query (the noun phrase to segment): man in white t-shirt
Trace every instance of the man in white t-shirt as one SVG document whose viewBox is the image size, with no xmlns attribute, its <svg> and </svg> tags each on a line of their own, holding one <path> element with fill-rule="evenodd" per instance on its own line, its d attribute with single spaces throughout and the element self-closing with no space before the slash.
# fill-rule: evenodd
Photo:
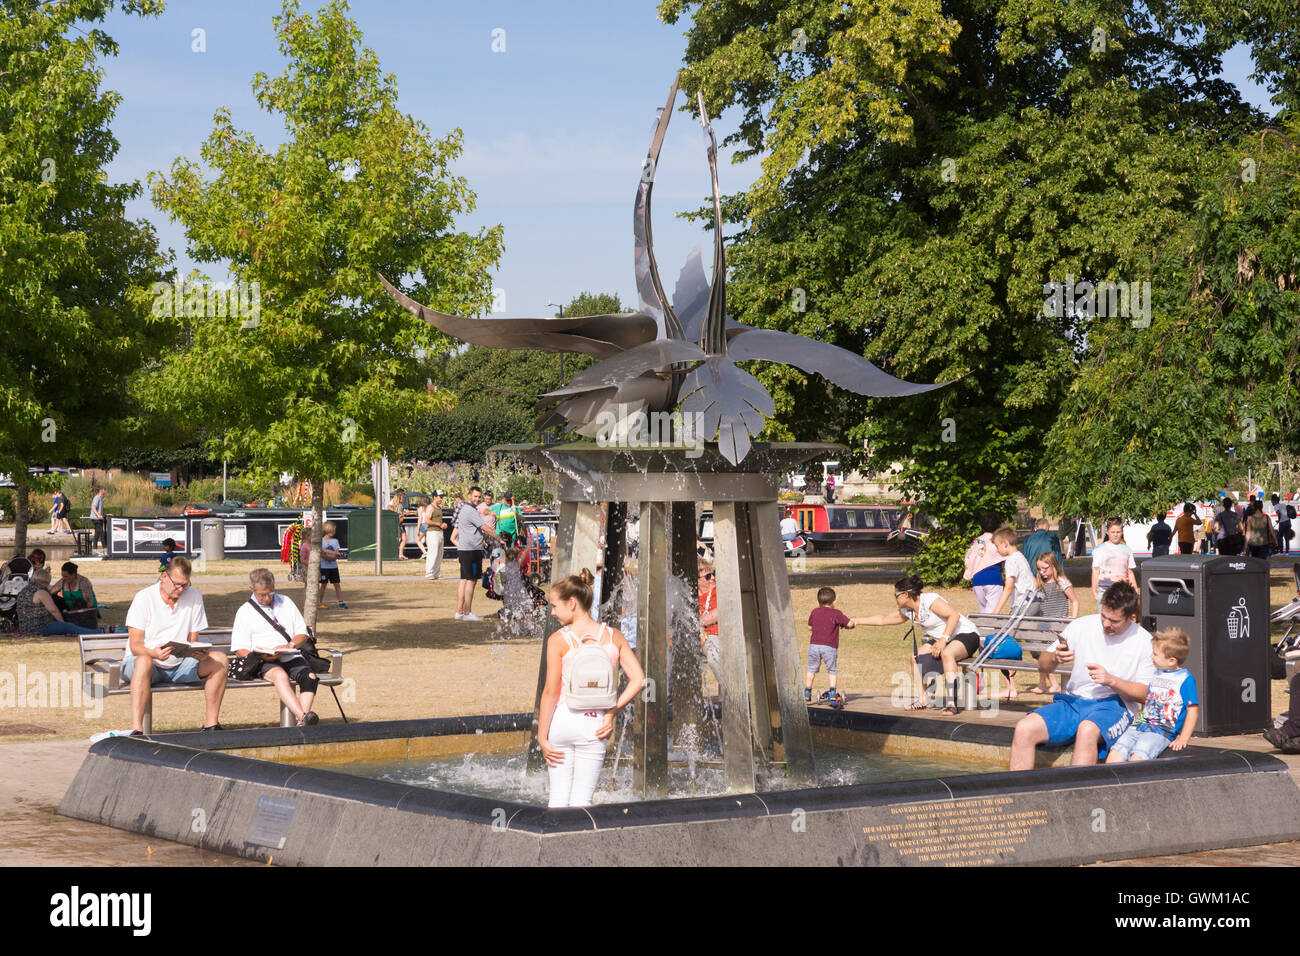
<svg viewBox="0 0 1300 956">
<path fill-rule="evenodd" d="M 286 708 L 296 716 L 298 727 L 318 724 L 318 717 L 311 709 L 319 680 L 298 649 L 307 639 L 307 627 L 304 619 L 292 600 L 275 592 L 275 578 L 268 569 L 260 568 L 250 572 L 250 599 L 237 610 L 232 627 L 231 652 L 241 658 L 254 654 L 262 658 L 260 668 L 249 678 L 267 680 L 273 684 Z M 291 682 L 297 683 L 301 695 L 301 704 L 294 693 Z"/>
<path fill-rule="evenodd" d="M 796 520 L 792 514 L 787 514 L 780 522 L 780 530 L 783 541 L 792 541 L 798 534 L 798 525 Z"/>
<path fill-rule="evenodd" d="M 1073 765 L 1094 765 L 1129 727 L 1140 704 L 1145 701 L 1149 681 L 1155 676 L 1150 633 L 1136 623 L 1139 606 L 1138 594 L 1132 586 L 1123 581 L 1112 584 L 1102 597 L 1098 614 L 1081 618 L 1067 626 L 1060 636 L 1064 648 L 1043 654 L 1039 664 L 1051 672 L 1059 663 L 1073 668 L 1064 693 L 1054 695 L 1054 702 L 1020 719 L 1016 725 L 1011 749 L 1010 770 L 1033 769 L 1036 749 L 1041 744 L 1060 746 L 1074 741 Z"/>
<path fill-rule="evenodd" d="M 191 563 L 181 555 L 172 558 L 156 584 L 145 588 L 135 595 L 126 616 L 129 648 L 122 661 L 121 679 L 131 685 L 132 735 L 143 735 L 143 715 L 151 700 L 151 685 L 165 683 L 196 683 L 201 681 L 205 684 L 206 714 L 203 730 L 221 730 L 218 718 L 227 676 L 227 658 L 220 652 L 195 651 L 191 656 L 179 657 L 167 645 L 171 642 L 196 642 L 200 631 L 208 626 L 202 595 L 190 586 Z"/>
</svg>

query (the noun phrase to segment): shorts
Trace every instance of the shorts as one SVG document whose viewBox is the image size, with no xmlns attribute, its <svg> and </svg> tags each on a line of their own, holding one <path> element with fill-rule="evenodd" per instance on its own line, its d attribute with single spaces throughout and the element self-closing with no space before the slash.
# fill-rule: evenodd
<svg viewBox="0 0 1300 956">
<path fill-rule="evenodd" d="M 459 552 L 460 572 L 460 580 L 477 581 L 482 575 L 483 551 L 479 550 Z"/>
<path fill-rule="evenodd" d="M 1063 746 L 1073 741 L 1080 723 L 1086 720 L 1095 724 L 1102 732 L 1099 750 L 1099 758 L 1104 758 L 1110 749 L 1132 724 L 1132 715 L 1117 696 L 1094 700 L 1085 699 L 1071 694 L 1059 693 L 1054 695 L 1053 703 L 1034 711 L 1046 723 L 1049 734 L 1047 744 L 1051 746 Z"/>
<path fill-rule="evenodd" d="M 205 680 L 198 673 L 199 658 L 194 657 L 182 658 L 176 667 L 168 668 L 158 666 L 156 662 L 152 669 L 151 686 L 167 683 L 198 683 Z M 128 652 L 123 658 L 120 677 L 123 682 L 129 682 L 133 673 L 135 656 Z"/>
<path fill-rule="evenodd" d="M 1157 758 L 1172 742 L 1165 734 L 1146 725 L 1133 724 L 1110 748 L 1123 759 L 1128 759 L 1130 755 L 1149 760 Z"/>
<path fill-rule="evenodd" d="M 948 640 L 958 642 L 966 649 L 968 656 L 973 656 L 977 654 L 980 646 L 980 639 L 978 634 L 972 632 L 954 633 Z"/>
<path fill-rule="evenodd" d="M 284 670 L 288 675 L 290 680 L 297 684 L 301 692 L 313 693 L 317 690 L 319 679 L 304 657 L 299 655 L 284 661 L 263 661 L 260 666 L 255 676 L 265 680 L 269 671 L 278 668 Z"/>
<path fill-rule="evenodd" d="M 325 583 L 340 584 L 339 571 L 337 567 L 328 569 L 323 567 L 320 570 L 320 583 L 325 584 Z"/>
<path fill-rule="evenodd" d="M 833 676 L 837 674 L 837 666 L 838 648 L 822 644 L 809 644 L 807 672 L 811 674 L 817 674 L 823 661 L 826 665 L 827 673 Z"/>
</svg>

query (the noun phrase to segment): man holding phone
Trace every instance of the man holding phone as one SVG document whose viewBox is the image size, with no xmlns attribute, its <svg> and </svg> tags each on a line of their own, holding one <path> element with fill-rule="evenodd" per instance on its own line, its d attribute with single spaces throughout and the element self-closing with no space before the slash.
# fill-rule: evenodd
<svg viewBox="0 0 1300 956">
<path fill-rule="evenodd" d="M 151 699 L 152 684 L 204 682 L 206 703 L 205 730 L 221 730 L 218 718 L 227 678 L 227 658 L 221 652 L 197 650 L 192 656 L 178 657 L 167 645 L 172 642 L 196 642 L 200 631 L 208 626 L 202 595 L 190 585 L 191 564 L 186 557 L 178 556 L 172 558 L 156 584 L 145 588 L 136 594 L 126 616 L 129 646 L 122 662 L 121 679 L 131 685 L 132 736 L 143 735 L 143 715 Z"/>
<path fill-rule="evenodd" d="M 1042 653 L 1040 667 L 1050 674 L 1058 664 L 1073 668 L 1064 693 L 1054 695 L 1054 702 L 1020 719 L 1016 725 L 1011 749 L 1010 770 L 1032 770 L 1038 745 L 1062 746 L 1073 742 L 1072 765 L 1092 765 L 1105 756 L 1112 744 L 1127 730 L 1140 704 L 1145 700 L 1149 681 L 1155 676 L 1150 633 L 1137 624 L 1139 598 L 1136 590 L 1126 580 L 1113 583 L 1102 595 L 1098 614 L 1077 619 L 1063 630 L 1056 650 Z"/>
</svg>

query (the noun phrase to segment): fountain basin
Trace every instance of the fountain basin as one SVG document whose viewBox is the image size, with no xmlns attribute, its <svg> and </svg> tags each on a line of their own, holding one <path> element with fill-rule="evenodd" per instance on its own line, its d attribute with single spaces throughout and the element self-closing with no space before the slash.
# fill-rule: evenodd
<svg viewBox="0 0 1300 956">
<path fill-rule="evenodd" d="M 328 726 L 164 735 L 149 741 L 113 737 L 94 744 L 58 810 L 65 815 L 240 856 L 297 865 L 941 865 L 1072 864 L 1292 840 L 1300 836 L 1300 793 L 1282 761 L 1267 755 L 1192 746 L 1187 755 L 1136 764 L 947 776 L 923 780 L 623 803 L 560 810 L 355 776 L 323 767 L 360 758 L 423 759 L 432 754 L 518 748 L 531 723 L 531 713 Z M 986 725 L 813 709 L 814 742 L 886 753 L 967 757 L 1005 765 L 1012 729 Z M 1042 754 L 1048 763 L 1069 760 L 1058 751 Z"/>
</svg>

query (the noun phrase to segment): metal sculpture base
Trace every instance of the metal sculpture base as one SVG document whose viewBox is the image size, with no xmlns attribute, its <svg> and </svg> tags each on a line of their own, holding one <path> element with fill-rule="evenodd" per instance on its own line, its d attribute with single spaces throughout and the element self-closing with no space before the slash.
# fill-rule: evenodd
<svg viewBox="0 0 1300 956">
<path fill-rule="evenodd" d="M 505 445 L 492 451 L 517 455 L 558 476 L 559 525 L 552 567 L 552 580 L 602 566 L 605 597 L 623 576 L 627 506 L 639 506 L 637 613 L 637 652 L 649 682 L 634 710 L 634 787 L 645 799 L 668 796 L 669 696 L 673 700 L 675 725 L 702 713 L 701 678 L 696 667 L 677 667 L 669 677 L 669 639 L 676 624 L 679 640 L 697 640 L 698 622 L 671 621 L 669 577 L 696 585 L 696 504 L 712 502 L 717 596 L 721 730 L 726 785 L 732 792 L 755 792 L 756 764 L 783 765 L 791 786 L 815 786 L 813 755 L 776 501 L 781 477 L 810 459 L 842 451 L 838 446 L 806 443 L 759 444 L 737 465 L 730 464 L 711 444 L 701 451 L 677 448 L 606 448 L 586 443 L 554 445 Z M 543 642 L 530 747 L 530 768 L 543 766 L 535 737 L 546 663 Z M 546 634 L 559 628 L 550 618 Z"/>
</svg>

